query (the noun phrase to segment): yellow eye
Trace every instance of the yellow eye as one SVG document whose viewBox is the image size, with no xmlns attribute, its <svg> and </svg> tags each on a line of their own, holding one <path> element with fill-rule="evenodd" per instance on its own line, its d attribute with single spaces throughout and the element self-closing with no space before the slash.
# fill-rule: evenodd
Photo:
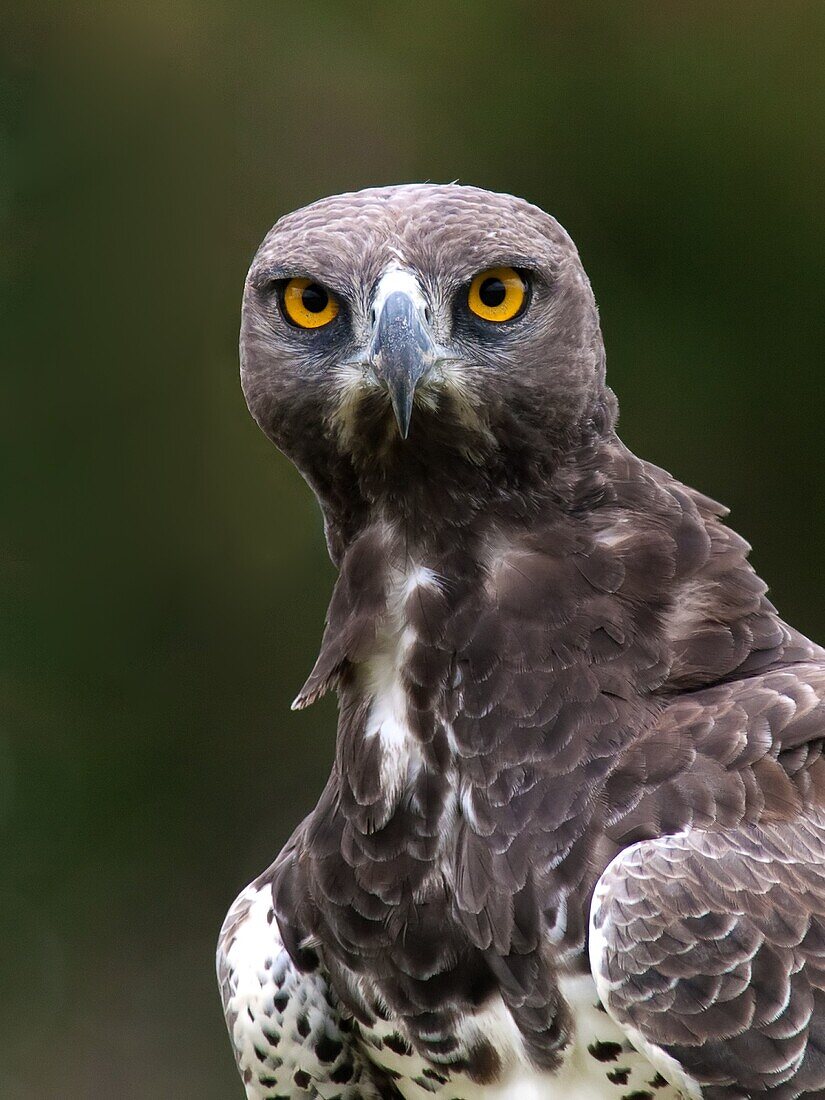
<svg viewBox="0 0 825 1100">
<path fill-rule="evenodd" d="M 307 278 L 293 278 L 288 281 L 283 291 L 283 305 L 288 318 L 297 326 L 308 329 L 315 329 L 328 325 L 339 313 L 339 304 L 333 294 L 318 284 Z"/>
<path fill-rule="evenodd" d="M 521 311 L 526 301 L 527 289 L 524 279 L 516 270 L 510 267 L 498 267 L 484 270 L 475 276 L 470 286 L 468 296 L 468 304 L 471 311 L 482 319 L 498 323 L 510 320 Z"/>
</svg>

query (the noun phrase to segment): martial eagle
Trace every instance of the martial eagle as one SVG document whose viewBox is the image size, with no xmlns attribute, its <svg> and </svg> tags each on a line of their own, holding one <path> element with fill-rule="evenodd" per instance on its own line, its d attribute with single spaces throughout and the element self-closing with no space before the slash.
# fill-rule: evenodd
<svg viewBox="0 0 825 1100">
<path fill-rule="evenodd" d="M 725 508 L 631 453 L 616 435 L 617 401 L 605 381 L 603 343 L 592 290 L 571 239 L 554 219 L 524 200 L 463 186 L 415 185 L 375 189 L 325 199 L 280 219 L 263 242 L 246 279 L 241 336 L 242 386 L 256 423 L 304 475 L 321 504 L 329 553 L 338 570 L 319 658 L 294 706 L 302 707 L 334 688 L 340 705 L 335 762 L 320 800 L 273 863 L 234 903 L 221 934 L 217 968 L 230 1035 L 248 1097 L 615 1100 L 825 1097 L 825 652 L 781 621 L 747 558 L 749 546 L 724 523 Z"/>
</svg>

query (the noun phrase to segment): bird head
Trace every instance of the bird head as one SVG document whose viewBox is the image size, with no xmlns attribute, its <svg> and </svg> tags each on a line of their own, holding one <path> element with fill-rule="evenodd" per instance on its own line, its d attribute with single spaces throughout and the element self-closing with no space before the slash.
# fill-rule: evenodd
<svg viewBox="0 0 825 1100">
<path fill-rule="evenodd" d="M 489 481 L 491 468 L 515 470 L 543 467 L 588 432 L 602 431 L 613 422 L 612 396 L 604 384 L 604 357 L 597 312 L 590 285 L 571 239 L 553 218 L 522 199 L 465 186 L 424 184 L 372 189 L 324 199 L 280 219 L 265 238 L 252 264 L 245 287 L 241 335 L 242 384 L 249 408 L 262 429 L 299 467 L 324 501 L 349 476 L 370 493 L 411 479 L 449 479 L 472 470 Z"/>
</svg>

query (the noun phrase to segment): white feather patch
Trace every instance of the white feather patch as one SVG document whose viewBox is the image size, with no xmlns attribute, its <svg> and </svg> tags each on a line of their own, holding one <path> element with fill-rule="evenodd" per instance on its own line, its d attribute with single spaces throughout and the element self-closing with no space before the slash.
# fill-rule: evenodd
<svg viewBox="0 0 825 1100">
<path fill-rule="evenodd" d="M 414 778 L 423 763 L 419 744 L 409 727 L 406 689 L 403 680 L 403 671 L 406 660 L 417 639 L 416 633 L 408 623 L 405 612 L 407 601 L 419 587 L 437 586 L 438 582 L 435 574 L 424 566 L 411 564 L 398 577 L 388 598 L 388 614 L 375 652 L 364 665 L 365 686 L 372 699 L 367 718 L 364 734 L 366 738 L 378 737 L 383 751 L 381 778 L 384 787 L 393 797 Z"/>
</svg>

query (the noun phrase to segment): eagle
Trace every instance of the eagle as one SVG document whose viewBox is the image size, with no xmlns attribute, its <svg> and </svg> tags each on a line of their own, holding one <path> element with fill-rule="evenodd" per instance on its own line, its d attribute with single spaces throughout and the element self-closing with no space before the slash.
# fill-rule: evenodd
<svg viewBox="0 0 825 1100">
<path fill-rule="evenodd" d="M 712 1100 L 825 1098 L 825 652 L 779 618 L 722 506 L 632 453 L 620 440 L 595 299 L 575 246 L 558 221 L 523 199 L 468 186 L 420 184 L 377 188 L 326 198 L 278 220 L 256 254 L 245 285 L 240 343 L 243 392 L 256 423 L 303 475 L 320 503 L 330 557 L 338 570 L 318 659 L 293 707 L 303 708 L 333 689 L 340 703 L 334 764 L 319 800 L 272 864 L 232 904 L 219 938 L 218 978 L 234 1053 L 248 1098 L 456 1100 Z"/>
</svg>

